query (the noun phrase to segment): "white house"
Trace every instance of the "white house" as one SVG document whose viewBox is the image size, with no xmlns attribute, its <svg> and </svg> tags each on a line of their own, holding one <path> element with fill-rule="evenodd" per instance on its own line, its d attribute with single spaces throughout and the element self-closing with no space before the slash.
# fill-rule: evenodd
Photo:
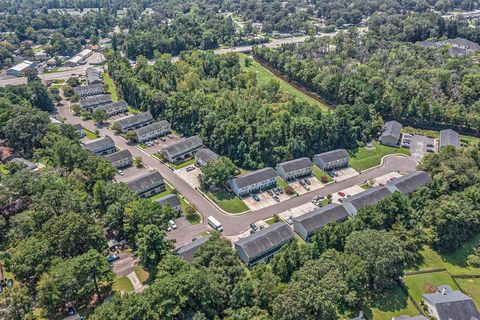
<svg viewBox="0 0 480 320">
<path fill-rule="evenodd" d="M 251 172 L 230 180 L 230 185 L 234 193 L 238 196 L 247 194 L 276 185 L 277 179 L 277 173 L 272 167 L 267 167 L 262 169 Z"/>
<path fill-rule="evenodd" d="M 171 128 L 170 123 L 166 120 L 160 120 L 162 121 L 155 122 L 146 126 L 134 130 L 138 142 L 142 143 L 165 135 L 170 132 L 171 132 Z"/>
<path fill-rule="evenodd" d="M 280 177 L 285 180 L 291 180 L 299 177 L 303 177 L 309 175 L 311 176 L 313 163 L 309 158 L 305 157 L 277 164 L 276 169 L 277 172 Z"/>
<path fill-rule="evenodd" d="M 314 160 L 315 164 L 322 170 L 329 170 L 347 166 L 348 165 L 349 157 L 347 150 L 343 149 L 334 150 L 315 155 Z"/>
</svg>

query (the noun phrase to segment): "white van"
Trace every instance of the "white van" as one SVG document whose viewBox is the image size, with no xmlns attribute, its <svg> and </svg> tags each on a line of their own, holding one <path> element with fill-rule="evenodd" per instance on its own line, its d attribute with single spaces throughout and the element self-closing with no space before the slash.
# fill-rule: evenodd
<svg viewBox="0 0 480 320">
<path fill-rule="evenodd" d="M 216 230 L 221 232 L 223 231 L 223 227 L 221 223 L 216 219 L 212 216 L 209 216 L 207 219 L 209 225 Z"/>
</svg>

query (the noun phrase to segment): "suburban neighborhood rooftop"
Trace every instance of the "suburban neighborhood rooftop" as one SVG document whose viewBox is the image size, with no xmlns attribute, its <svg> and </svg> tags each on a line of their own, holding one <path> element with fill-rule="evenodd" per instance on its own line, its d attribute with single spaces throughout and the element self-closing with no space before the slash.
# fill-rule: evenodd
<svg viewBox="0 0 480 320">
<path fill-rule="evenodd" d="M 240 188 L 254 184 L 263 181 L 273 178 L 277 176 L 277 172 L 272 168 L 271 167 L 267 167 L 262 169 L 247 173 L 236 178 L 234 180 L 238 188 Z"/>
<path fill-rule="evenodd" d="M 166 147 L 161 150 L 173 158 L 174 157 L 187 153 L 200 147 L 203 145 L 203 141 L 197 136 L 193 136 Z"/>
<path fill-rule="evenodd" d="M 283 167 L 284 171 L 287 172 L 291 172 L 306 168 L 312 167 L 312 162 L 310 158 L 304 157 L 302 158 L 296 159 L 284 162 L 277 164 L 277 166 Z"/>
<path fill-rule="evenodd" d="M 346 158 L 350 157 L 349 156 L 348 151 L 344 149 L 337 149 L 330 151 L 326 152 L 315 155 L 315 157 L 321 158 L 325 163 L 327 163 L 338 160 Z"/>
</svg>

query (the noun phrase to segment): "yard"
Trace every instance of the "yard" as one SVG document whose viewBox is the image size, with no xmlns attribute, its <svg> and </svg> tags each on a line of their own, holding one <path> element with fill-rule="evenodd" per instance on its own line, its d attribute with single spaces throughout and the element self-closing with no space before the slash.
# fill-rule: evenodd
<svg viewBox="0 0 480 320">
<path fill-rule="evenodd" d="M 186 161 L 179 164 L 170 164 L 170 166 L 171 166 L 176 170 L 195 164 L 195 159 L 193 158 L 191 159 Z"/>
<path fill-rule="evenodd" d="M 143 284 L 149 280 L 149 276 L 148 272 L 147 272 L 140 266 L 138 265 L 134 267 L 134 271 L 136 274 L 141 283 Z"/>
<path fill-rule="evenodd" d="M 375 297 L 371 301 L 367 306 L 368 309 L 364 311 L 368 319 L 376 320 L 391 320 L 393 316 L 406 315 L 412 316 L 416 316 L 420 314 L 413 304 L 399 286 L 397 286 L 392 290 Z"/>
<path fill-rule="evenodd" d="M 238 197 L 231 194 L 225 190 L 221 190 L 217 191 L 212 191 L 207 193 L 208 197 L 209 197 L 223 210 L 229 213 L 235 214 L 244 212 L 249 210 L 248 206 Z"/>
<path fill-rule="evenodd" d="M 106 85 L 108 85 L 108 91 L 111 95 L 112 101 L 114 102 L 118 101 L 118 95 L 114 84 L 108 73 L 103 73 L 103 78 Z"/>
<path fill-rule="evenodd" d="M 315 165 L 314 165 L 312 169 L 312 173 L 320 182 L 323 176 L 326 176 L 327 178 L 327 182 L 329 182 L 333 181 L 332 177 L 331 177 Z"/>
<path fill-rule="evenodd" d="M 115 279 L 112 289 L 116 292 L 123 292 L 121 291 L 128 293 L 133 291 L 134 289 L 133 285 L 130 280 L 127 276 L 123 276 L 125 277 L 120 277 Z"/>
<path fill-rule="evenodd" d="M 435 272 L 431 273 L 426 273 L 422 274 L 412 275 L 405 276 L 405 282 L 411 296 L 412 295 L 416 302 L 419 303 L 422 301 L 422 295 L 426 293 L 435 293 L 438 286 L 443 285 L 449 285 L 454 290 L 458 290 L 458 288 L 453 280 L 447 272 Z"/>
<path fill-rule="evenodd" d="M 85 136 L 89 139 L 92 140 L 99 138 L 98 137 L 95 133 L 87 129 L 84 129 Z"/>
<path fill-rule="evenodd" d="M 161 198 L 173 193 L 174 190 L 172 186 L 171 186 L 167 183 L 165 183 L 165 186 L 166 190 L 162 192 L 150 197 L 151 200 L 154 201 Z"/>
<path fill-rule="evenodd" d="M 257 62 L 251 58 L 251 64 L 249 67 L 245 67 L 245 58 L 247 58 L 247 54 L 239 53 L 241 59 L 241 63 L 245 70 L 248 71 L 254 70 L 257 76 L 256 78 L 259 85 L 263 84 L 267 84 L 269 81 L 274 80 L 280 82 L 280 91 L 284 93 L 292 96 L 302 102 L 317 105 L 326 111 L 328 107 L 320 102 L 306 95 L 287 82 L 281 79 Z"/>
<path fill-rule="evenodd" d="M 399 154 L 410 155 L 409 149 L 403 148 L 399 148 L 381 145 L 377 141 L 373 142 L 374 148 L 373 150 L 368 150 L 364 147 L 359 147 L 355 149 L 349 150 L 350 158 L 349 164 L 357 171 L 361 171 L 370 168 L 374 167 L 381 164 L 381 159 L 385 156 L 391 154 Z"/>
<path fill-rule="evenodd" d="M 480 309 L 480 278 L 476 278 L 464 279 L 457 278 L 456 280 L 464 292 L 473 299 L 478 309 Z"/>
<path fill-rule="evenodd" d="M 282 179 L 283 178 L 278 177 L 277 180 L 277 184 L 283 191 L 288 185 L 289 184 Z"/>
</svg>

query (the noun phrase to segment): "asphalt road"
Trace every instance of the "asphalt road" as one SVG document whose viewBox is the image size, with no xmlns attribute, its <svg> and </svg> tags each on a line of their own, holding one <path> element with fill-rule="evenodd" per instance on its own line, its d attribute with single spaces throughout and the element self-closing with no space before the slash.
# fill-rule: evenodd
<svg viewBox="0 0 480 320">
<path fill-rule="evenodd" d="M 311 201 L 314 196 L 319 195 L 325 196 L 355 185 L 363 183 L 365 180 L 372 179 L 393 171 L 414 171 L 417 164 L 411 159 L 406 157 L 396 156 L 388 157 L 382 166 L 362 173 L 350 179 L 329 185 L 324 188 L 313 191 L 301 196 L 293 198 L 259 210 L 240 215 L 228 215 L 224 213 L 177 175 L 168 167 L 144 151 L 128 143 L 121 135 L 116 135 L 105 126 L 101 128 L 97 128 L 91 121 L 84 121 L 80 118 L 73 116 L 67 104 L 58 109 L 61 116 L 65 118 L 67 123 L 74 124 L 80 123 L 83 127 L 93 131 L 98 129 L 102 136 L 108 135 L 112 137 L 118 147 L 130 150 L 133 156 L 140 156 L 146 166 L 156 170 L 180 193 L 191 203 L 195 205 L 204 217 L 213 216 L 219 220 L 224 226 L 224 235 L 235 235 L 247 230 L 250 224 L 256 221 L 268 218 L 274 215 L 306 203 Z M 192 235 L 188 231 L 186 235 L 181 229 L 177 233 L 186 239 L 190 239 L 198 235 L 199 228 L 192 228 Z"/>
</svg>

